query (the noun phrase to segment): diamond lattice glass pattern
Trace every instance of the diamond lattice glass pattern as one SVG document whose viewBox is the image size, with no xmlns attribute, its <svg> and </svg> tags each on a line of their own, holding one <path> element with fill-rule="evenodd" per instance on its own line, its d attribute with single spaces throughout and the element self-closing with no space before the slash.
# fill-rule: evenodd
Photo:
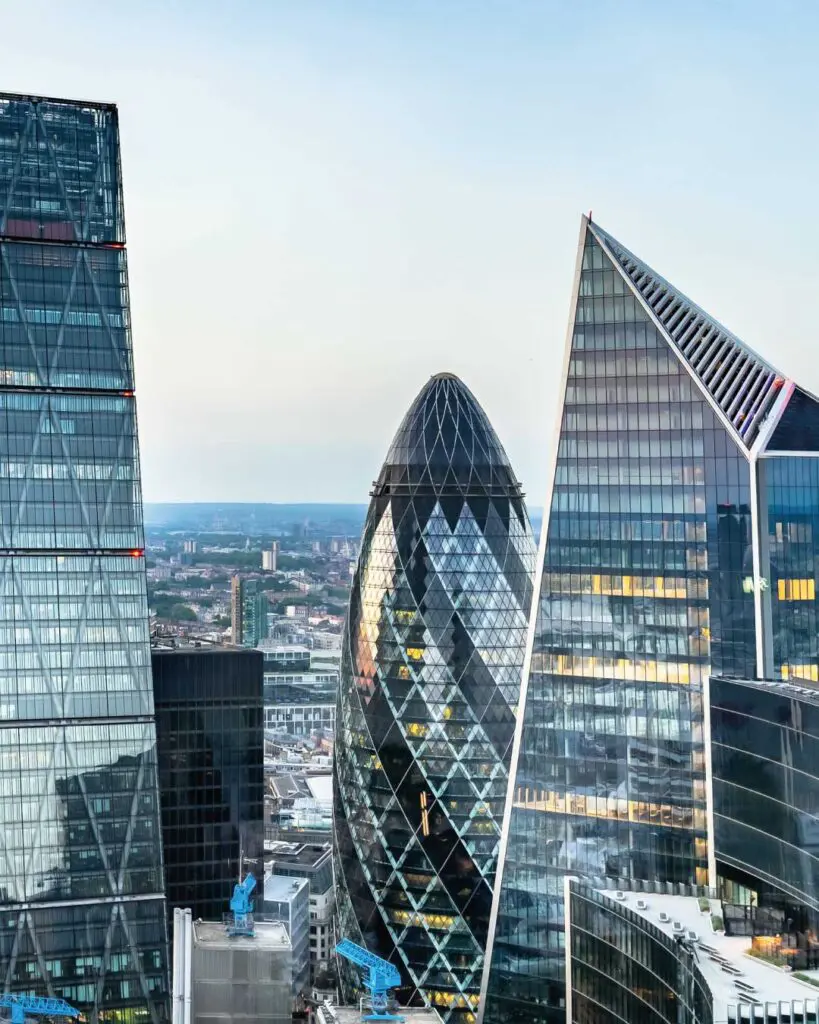
<svg viewBox="0 0 819 1024">
<path fill-rule="evenodd" d="M 534 545 L 520 490 L 495 433 L 472 395 L 457 378 L 442 374 L 424 387 L 401 425 L 375 485 L 353 587 L 344 640 L 335 760 L 336 870 L 341 931 L 395 962 L 403 972 L 406 999 L 428 1001 L 447 1019 L 472 1019 L 477 1005 L 532 588 Z"/>
<path fill-rule="evenodd" d="M 138 455 L 119 168 L 117 114 L 112 107 L 0 95 L 0 793 L 0 982 L 5 990 L 61 996 L 82 1009 L 90 1023 L 157 1024 L 167 1019 L 167 944 Z"/>
<path fill-rule="evenodd" d="M 489 973 L 485 1022 L 565 1020 L 563 876 L 701 884 L 707 881 L 702 682 L 710 667 L 737 676 L 755 669 L 754 602 L 747 580 L 752 574 L 749 465 L 736 442 L 590 229 L 585 236 L 543 570 L 510 825 Z"/>
<path fill-rule="evenodd" d="M 0 235 L 8 238 L 124 244 L 117 116 L 114 107 L 0 94 Z"/>
</svg>

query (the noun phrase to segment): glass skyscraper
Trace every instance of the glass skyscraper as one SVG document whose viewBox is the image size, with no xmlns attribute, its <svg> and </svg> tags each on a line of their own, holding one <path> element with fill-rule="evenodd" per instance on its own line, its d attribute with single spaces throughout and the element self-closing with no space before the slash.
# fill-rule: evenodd
<svg viewBox="0 0 819 1024">
<path fill-rule="evenodd" d="M 0 659 L 0 980 L 3 990 L 59 995 L 81 1008 L 89 1021 L 159 1022 L 167 1016 L 167 950 L 142 519 L 117 118 L 114 106 L 0 94 Z"/>
<path fill-rule="evenodd" d="M 254 578 L 244 578 L 237 574 L 231 578 L 231 618 L 232 640 L 236 646 L 255 647 L 268 636 L 268 613 L 270 606 L 266 593 L 258 590 L 258 580 Z"/>
<path fill-rule="evenodd" d="M 804 507 L 819 500 L 815 453 L 819 441 L 817 401 L 779 373 L 593 222 L 583 219 L 577 259 L 572 314 L 565 358 L 562 405 L 535 587 L 538 592 L 522 690 L 512 772 L 482 991 L 482 1019 L 487 1023 L 561 1021 L 565 1014 L 563 898 L 565 875 L 604 882 L 642 880 L 692 885 L 717 884 L 706 828 L 707 739 L 702 686 L 709 674 L 818 678 L 813 524 Z"/>
<path fill-rule="evenodd" d="M 344 636 L 335 751 L 335 866 L 340 932 L 398 965 L 404 979 L 403 1000 L 432 1004 L 446 1020 L 473 1021 L 479 993 L 531 598 L 535 550 L 521 491 L 496 434 L 471 392 L 454 375 L 433 376 L 417 397 L 398 430 L 374 487 L 353 584 Z"/>
<path fill-rule="evenodd" d="M 190 908 L 194 920 L 220 921 L 243 867 L 241 857 L 252 863 L 263 853 L 264 803 L 263 652 L 223 646 L 195 646 L 180 639 L 153 641 L 152 668 L 157 731 L 167 908 L 172 921 L 173 908 Z"/>
</svg>

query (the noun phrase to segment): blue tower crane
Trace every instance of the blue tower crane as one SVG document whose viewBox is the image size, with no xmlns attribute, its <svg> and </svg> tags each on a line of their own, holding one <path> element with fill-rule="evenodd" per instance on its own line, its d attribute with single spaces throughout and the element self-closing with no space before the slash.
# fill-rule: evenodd
<svg viewBox="0 0 819 1024">
<path fill-rule="evenodd" d="M 43 997 L 15 994 L 0 995 L 0 1008 L 11 1009 L 11 1024 L 25 1024 L 26 1015 L 78 1018 L 81 1012 L 60 998 Z"/>
<path fill-rule="evenodd" d="M 388 994 L 390 989 L 400 986 L 401 976 L 395 965 L 379 957 L 346 938 L 336 945 L 336 952 L 358 966 L 366 970 L 364 984 L 371 994 L 372 1013 L 362 1019 L 367 1020 L 403 1021 L 405 1018 L 388 1012 Z"/>
<path fill-rule="evenodd" d="M 250 894 L 256 886 L 256 879 L 252 874 L 248 874 L 242 882 L 236 884 L 229 905 L 233 915 L 233 921 L 227 925 L 228 936 L 244 936 L 253 937 L 255 933 L 252 913 L 254 905 L 250 898 Z"/>
</svg>

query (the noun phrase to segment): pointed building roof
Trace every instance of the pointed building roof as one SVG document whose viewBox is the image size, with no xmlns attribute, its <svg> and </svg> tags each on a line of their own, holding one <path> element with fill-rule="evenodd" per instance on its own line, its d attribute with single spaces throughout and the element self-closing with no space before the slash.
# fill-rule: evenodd
<svg viewBox="0 0 819 1024">
<path fill-rule="evenodd" d="M 430 378 L 412 403 L 396 433 L 386 457 L 377 485 L 389 484 L 408 487 L 427 486 L 435 488 L 478 486 L 492 491 L 519 490 L 506 453 L 486 415 L 474 395 L 458 377 L 450 373 L 439 373 Z"/>
<path fill-rule="evenodd" d="M 663 278 L 597 224 L 587 220 L 587 228 L 622 273 L 633 292 L 638 295 L 662 331 L 665 338 L 743 448 L 750 450 L 758 439 L 763 425 L 772 413 L 777 421 L 794 391 L 795 385 L 722 325 Z M 817 400 L 805 395 L 818 408 Z"/>
</svg>

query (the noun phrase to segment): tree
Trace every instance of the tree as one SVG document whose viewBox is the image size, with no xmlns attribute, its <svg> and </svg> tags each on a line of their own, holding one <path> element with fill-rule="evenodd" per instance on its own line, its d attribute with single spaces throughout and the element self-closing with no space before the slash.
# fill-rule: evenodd
<svg viewBox="0 0 819 1024">
<path fill-rule="evenodd" d="M 178 621 L 197 621 L 197 615 L 191 607 L 181 603 L 171 605 L 168 618 Z"/>
</svg>

